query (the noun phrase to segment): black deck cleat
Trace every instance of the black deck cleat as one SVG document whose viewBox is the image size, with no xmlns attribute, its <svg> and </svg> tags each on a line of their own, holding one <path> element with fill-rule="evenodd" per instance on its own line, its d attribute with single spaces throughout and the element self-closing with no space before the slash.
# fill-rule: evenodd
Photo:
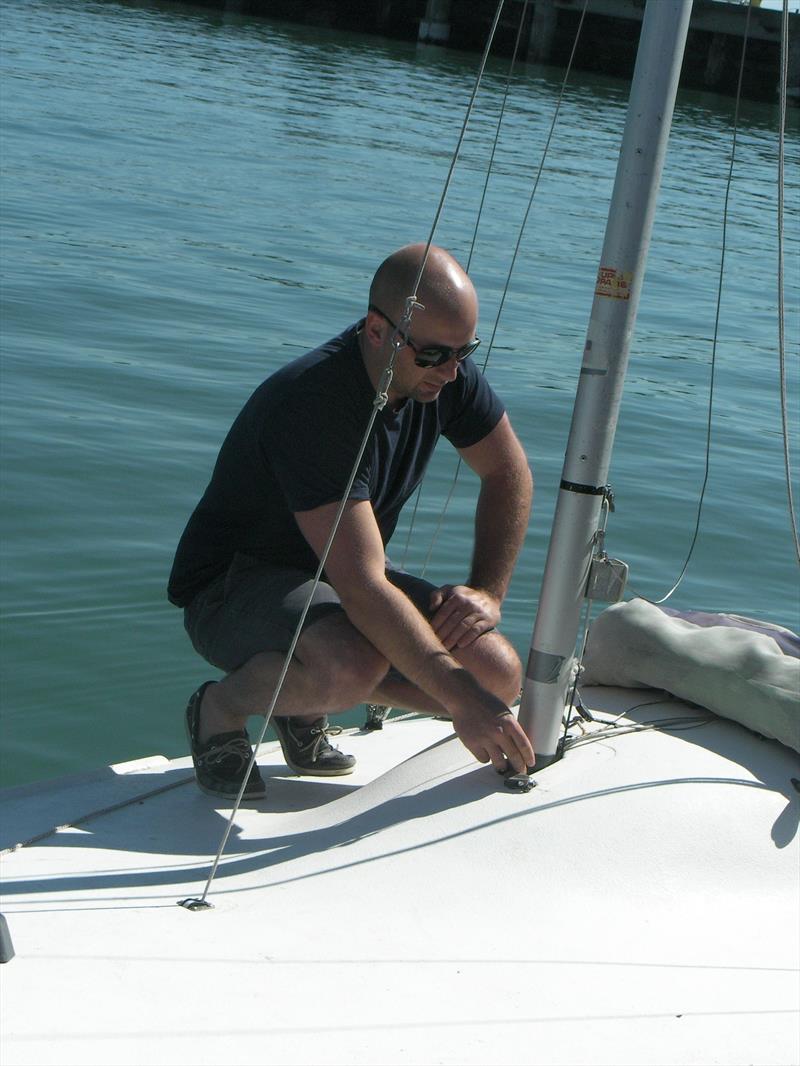
<svg viewBox="0 0 800 1066">
<path fill-rule="evenodd" d="M 375 704 L 366 704 L 367 711 L 366 718 L 363 728 L 372 731 L 383 729 L 383 724 L 388 715 L 391 710 L 391 707 Z"/>
</svg>

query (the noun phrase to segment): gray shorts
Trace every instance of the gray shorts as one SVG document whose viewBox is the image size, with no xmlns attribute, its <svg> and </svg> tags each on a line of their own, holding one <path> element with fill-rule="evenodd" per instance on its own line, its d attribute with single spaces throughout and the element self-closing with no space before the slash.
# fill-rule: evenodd
<svg viewBox="0 0 800 1066">
<path fill-rule="evenodd" d="M 287 652 L 313 583 L 313 574 L 300 570 L 274 566 L 256 558 L 237 554 L 226 572 L 197 594 L 184 611 L 184 624 L 194 648 L 210 664 L 228 674 L 258 653 L 266 651 Z M 436 586 L 427 581 L 392 567 L 387 561 L 387 576 L 428 618 L 430 597 Z M 320 581 L 304 623 L 304 630 L 330 613 L 344 612 L 337 594 L 329 584 Z"/>
</svg>

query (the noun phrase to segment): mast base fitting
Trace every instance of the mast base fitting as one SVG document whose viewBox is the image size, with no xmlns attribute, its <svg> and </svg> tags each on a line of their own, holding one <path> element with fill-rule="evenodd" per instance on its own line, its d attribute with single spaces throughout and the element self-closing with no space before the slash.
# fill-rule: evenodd
<svg viewBox="0 0 800 1066">
<path fill-rule="evenodd" d="M 537 772 L 547 767 L 560 759 L 562 755 L 561 751 L 556 751 L 555 753 L 549 754 L 543 754 L 535 753 L 536 764 L 532 772 Z"/>
<path fill-rule="evenodd" d="M 212 904 L 205 900 L 198 898 L 188 898 L 183 900 L 177 901 L 177 904 L 185 909 L 193 912 L 214 909 Z"/>
</svg>

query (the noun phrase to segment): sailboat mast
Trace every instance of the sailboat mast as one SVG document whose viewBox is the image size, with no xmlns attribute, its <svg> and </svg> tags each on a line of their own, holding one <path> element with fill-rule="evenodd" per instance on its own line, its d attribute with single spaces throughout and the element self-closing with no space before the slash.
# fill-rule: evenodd
<svg viewBox="0 0 800 1066">
<path fill-rule="evenodd" d="M 555 759 L 567 694 L 574 668 L 576 641 L 601 508 L 607 492 L 607 479 L 621 397 L 690 17 L 693 0 L 647 0 L 627 114 L 561 481 L 524 685 L 519 720 L 532 741 L 539 769 Z"/>
</svg>

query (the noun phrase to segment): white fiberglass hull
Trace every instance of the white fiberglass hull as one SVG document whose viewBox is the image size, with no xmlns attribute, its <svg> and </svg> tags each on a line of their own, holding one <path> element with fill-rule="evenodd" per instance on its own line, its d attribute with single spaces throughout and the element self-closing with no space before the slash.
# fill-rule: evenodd
<svg viewBox="0 0 800 1066">
<path fill-rule="evenodd" d="M 240 812 L 209 898 L 215 909 L 196 914 L 175 906 L 180 898 L 200 895 L 226 814 L 195 788 L 185 759 L 8 795 L 4 822 L 35 836 L 50 826 L 128 802 L 6 855 L 4 905 L 17 955 L 2 969 L 4 1064 L 42 1063 L 794 1063 L 798 1062 L 798 833 L 800 765 L 792 750 L 672 700 L 630 711 L 633 722 L 696 714 L 698 727 L 609 736 L 577 748 L 540 774 L 531 793 L 512 794 L 490 768 L 477 765 L 442 721 L 414 720 L 388 724 L 381 734 L 348 733 L 343 739 L 360 760 L 356 777 L 323 782 L 287 776 L 277 748 L 268 746 L 260 759 L 269 781 L 267 800 Z M 614 712 L 660 698 L 656 692 L 590 689 L 590 705 Z"/>
</svg>

